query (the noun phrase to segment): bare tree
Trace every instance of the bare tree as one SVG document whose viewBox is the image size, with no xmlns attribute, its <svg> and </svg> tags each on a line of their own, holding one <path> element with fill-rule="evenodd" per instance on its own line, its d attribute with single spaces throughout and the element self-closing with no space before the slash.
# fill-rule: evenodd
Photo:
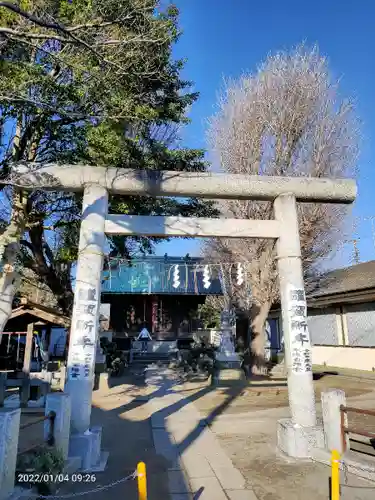
<svg viewBox="0 0 375 500">
<path fill-rule="evenodd" d="M 244 75 L 237 81 L 228 82 L 218 104 L 218 113 L 210 120 L 209 135 L 210 145 L 225 172 L 258 175 L 324 177 L 353 177 L 356 173 L 356 163 L 359 141 L 358 122 L 354 114 L 353 102 L 340 98 L 337 82 L 332 82 L 326 59 L 320 55 L 316 46 L 311 51 L 302 45 L 289 53 L 282 52 L 269 56 L 255 74 Z M 206 255 L 227 262 L 244 262 L 251 283 L 253 300 L 249 313 L 252 333 L 251 349 L 253 372 L 264 371 L 264 329 L 271 305 L 278 302 L 279 294 L 274 248 L 275 241 L 248 239 L 240 240 L 222 239 L 209 241 L 205 250 Z M 341 240 L 345 238 L 344 223 L 348 213 L 346 207 L 317 204 L 298 204 L 301 244 L 305 277 L 308 283 L 318 270 L 323 258 L 331 255 Z M 272 203 L 248 201 L 224 201 L 219 203 L 223 217 L 258 219 L 273 219 Z M 244 307 L 245 303 L 239 288 L 236 292 L 237 299 Z"/>
</svg>

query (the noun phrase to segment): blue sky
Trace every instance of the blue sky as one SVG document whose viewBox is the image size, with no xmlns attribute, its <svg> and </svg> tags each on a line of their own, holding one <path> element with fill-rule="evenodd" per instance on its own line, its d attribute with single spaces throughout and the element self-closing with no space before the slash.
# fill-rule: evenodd
<svg viewBox="0 0 375 500">
<path fill-rule="evenodd" d="M 206 119 L 214 113 L 217 95 L 222 85 L 223 77 L 237 78 L 244 72 L 253 72 L 270 51 L 292 48 L 303 41 L 310 45 L 318 44 L 322 54 L 328 57 L 332 73 L 341 79 L 341 93 L 357 99 L 357 111 L 362 121 L 363 140 L 359 164 L 360 174 L 358 181 L 359 195 L 353 210 L 353 216 L 363 218 L 375 215 L 375 204 L 373 192 L 375 187 L 375 174 L 372 161 L 375 156 L 375 31 L 373 25 L 375 14 L 375 1 L 363 0 L 359 2 L 337 0 L 306 2 L 294 0 L 271 0 L 260 2 L 248 0 L 177 0 L 181 12 L 180 23 L 184 33 L 175 50 L 176 57 L 188 58 L 183 76 L 195 82 L 194 90 L 200 91 L 200 98 L 189 113 L 192 123 L 181 132 L 184 145 L 205 148 Z M 199 240 L 176 240 L 158 245 L 157 254 L 183 255 L 188 252 L 192 255 L 199 255 Z M 362 261 L 375 259 L 375 251 L 370 221 L 362 221 L 358 229 L 360 257 Z M 335 260 L 335 265 L 346 265 L 350 262 L 353 246 L 347 245 Z"/>
</svg>

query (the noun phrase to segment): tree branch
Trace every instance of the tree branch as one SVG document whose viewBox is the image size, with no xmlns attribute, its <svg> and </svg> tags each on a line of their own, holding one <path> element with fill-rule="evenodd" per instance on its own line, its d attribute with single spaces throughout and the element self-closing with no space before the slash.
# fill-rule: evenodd
<svg viewBox="0 0 375 500">
<path fill-rule="evenodd" d="M 17 39 L 26 38 L 40 40 L 54 40 L 72 44 L 84 44 L 86 48 L 90 48 L 91 51 L 93 46 L 89 46 L 79 38 L 73 37 L 71 34 L 73 30 L 65 30 L 64 32 L 71 36 L 69 37 L 60 36 L 47 33 L 46 34 L 40 33 L 32 33 L 25 31 L 18 31 L 8 28 L 0 27 L 0 34 L 3 34 L 17 37 Z M 135 43 L 150 43 L 154 44 L 159 43 L 168 43 L 169 37 L 154 39 L 149 38 L 149 39 L 140 36 L 127 40 L 118 40 L 114 39 L 101 42 L 94 42 L 95 47 L 101 47 L 115 45 L 123 46 Z"/>
<path fill-rule="evenodd" d="M 116 115 L 98 114 L 92 114 L 84 112 L 80 113 L 69 112 L 64 110 L 60 108 L 55 107 L 43 101 L 38 101 L 24 97 L 10 96 L 4 95 L 0 95 L 0 102 L 28 104 L 35 106 L 37 108 L 44 108 L 62 117 L 74 119 L 77 121 L 94 119 L 98 119 L 125 120 L 133 120 L 139 122 L 143 121 L 141 118 L 135 115 L 120 114 Z M 144 122 L 148 121 L 145 117 Z"/>
<path fill-rule="evenodd" d="M 24 246 L 29 249 L 33 254 L 34 252 L 34 248 L 32 244 L 27 240 L 25 239 L 21 239 L 20 242 L 20 244 Z"/>
<path fill-rule="evenodd" d="M 114 62 L 110 61 L 105 58 L 100 54 L 89 44 L 80 38 L 76 37 L 71 31 L 67 30 L 65 26 L 59 23 L 55 22 L 51 22 L 45 21 L 34 15 L 22 10 L 19 6 L 9 2 L 0 2 L 0 6 L 8 9 L 18 14 L 28 20 L 41 27 L 57 31 L 65 34 L 71 37 L 71 43 L 75 43 L 84 47 L 94 55 L 98 61 L 117 68 L 123 71 L 123 68 L 118 64 Z M 66 39 L 62 38 L 62 41 L 67 41 Z M 60 40 L 60 37 L 55 39 Z M 16 35 L 19 36 L 19 33 Z"/>
<path fill-rule="evenodd" d="M 66 28 L 62 25 L 60 23 L 52 22 L 45 21 L 23 10 L 17 5 L 10 2 L 0 2 L 0 6 L 12 11 L 17 14 L 26 19 L 41 27 L 49 29 L 53 29 L 59 31 L 66 32 Z"/>
<path fill-rule="evenodd" d="M 41 34 L 25 32 L 21 32 L 8 28 L 0 27 L 0 35 L 3 34 L 12 36 L 16 36 L 18 39 L 23 37 L 26 38 L 44 40 L 55 40 L 70 43 L 76 43 L 75 40 L 70 40 L 65 37 L 55 35 L 51 34 Z"/>
</svg>

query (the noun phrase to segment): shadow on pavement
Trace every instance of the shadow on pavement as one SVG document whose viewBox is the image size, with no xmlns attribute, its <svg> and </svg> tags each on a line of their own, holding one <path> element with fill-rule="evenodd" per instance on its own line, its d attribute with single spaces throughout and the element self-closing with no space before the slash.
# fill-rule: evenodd
<svg viewBox="0 0 375 500">
<path fill-rule="evenodd" d="M 338 376 L 339 374 L 338 372 L 334 371 L 325 371 L 321 372 L 314 372 L 313 375 L 313 380 L 319 380 L 326 376 Z"/>
<path fill-rule="evenodd" d="M 97 482 L 93 484 L 74 484 L 65 485 L 62 494 L 82 492 L 100 485 L 109 484 L 133 472 L 140 461 L 145 462 L 147 468 L 148 500 L 166 500 L 170 498 L 168 485 L 176 493 L 190 490 L 182 470 L 177 470 L 172 460 L 165 456 L 156 453 L 151 424 L 151 417 L 161 414 L 163 419 L 176 412 L 188 404 L 215 390 L 214 386 L 209 385 L 188 396 L 183 395 L 182 399 L 160 410 L 152 412 L 148 406 L 148 402 L 172 393 L 177 383 L 166 389 L 162 385 L 142 400 L 137 400 L 137 396 L 132 396 L 134 389 L 145 387 L 146 383 L 133 374 L 121 378 L 122 384 L 132 384 L 132 387 L 124 387 L 122 391 L 119 379 L 115 385 L 108 389 L 109 394 L 94 392 L 91 424 L 103 426 L 102 450 L 109 451 L 109 457 L 106 470 L 97 474 Z M 235 398 L 243 392 L 243 387 L 223 389 L 227 398 L 209 414 L 207 418 L 201 419 L 191 432 L 179 443 L 175 443 L 173 439 L 168 435 L 169 443 L 174 451 L 179 454 L 186 450 L 200 435 L 206 426 L 210 423 L 228 407 Z M 125 483 L 119 484 L 107 490 L 87 495 L 83 497 L 101 500 L 124 498 L 128 500 L 137 500 L 137 480 L 130 480 Z M 191 498 L 197 500 L 202 496 L 204 489 L 202 485 Z M 121 399 L 125 397 L 132 397 L 125 404 L 121 404 Z M 168 479 L 168 469 L 172 469 L 172 478 Z M 120 389 L 117 393 L 116 386 Z"/>
<path fill-rule="evenodd" d="M 151 417 L 161 422 L 160 428 L 167 427 L 166 419 L 189 404 L 216 390 L 215 386 L 209 385 L 196 389 L 181 387 L 182 380 L 154 385 L 156 389 L 146 396 L 137 394 L 138 390 L 147 388 L 143 371 L 128 374 L 110 383 L 107 391 L 106 389 L 94 392 L 94 398 L 91 421 L 93 425 L 99 425 L 103 427 L 102 449 L 110 452 L 106 471 L 97 474 L 97 485 L 65 485 L 63 493 L 75 492 L 83 492 L 94 486 L 108 484 L 126 476 L 135 470 L 139 461 L 145 462 L 147 468 L 148 500 L 166 500 L 170 498 L 168 485 L 175 494 L 189 490 L 183 472 L 179 470 L 170 455 L 156 452 L 151 423 Z M 278 387 L 264 380 L 253 385 L 250 384 L 226 387 L 220 387 L 220 393 L 226 398 L 212 410 L 206 418 L 201 418 L 181 442 L 176 443 L 169 433 L 165 433 L 168 447 L 173 450 L 175 456 L 184 452 L 194 443 L 208 425 L 212 424 L 218 416 L 222 414 L 235 399 L 244 393 L 244 389 L 249 390 L 265 387 Z M 106 490 L 83 497 L 103 500 L 123 498 L 137 500 L 137 481 L 131 480 Z M 182 398 L 159 410 L 153 411 L 149 403 L 163 397 L 176 392 Z M 204 490 L 203 486 L 195 492 L 193 500 L 199 500 Z"/>
</svg>

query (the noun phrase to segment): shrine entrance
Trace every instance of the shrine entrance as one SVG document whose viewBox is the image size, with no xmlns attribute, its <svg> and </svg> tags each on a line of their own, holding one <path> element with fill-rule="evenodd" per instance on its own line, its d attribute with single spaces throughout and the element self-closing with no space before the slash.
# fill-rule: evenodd
<svg viewBox="0 0 375 500">
<path fill-rule="evenodd" d="M 195 257 L 159 256 L 150 255 L 142 258 L 137 257 L 129 261 L 118 257 L 112 258 L 107 257 L 106 264 L 102 277 L 101 298 L 102 304 L 107 304 L 111 312 L 111 327 L 114 335 L 134 337 L 138 335 L 144 323 L 155 340 L 174 340 L 182 338 L 191 337 L 192 333 L 202 326 L 198 320 L 198 307 L 204 303 L 207 296 L 223 295 L 219 279 L 211 275 L 208 283 L 203 272 L 206 267 L 202 258 Z M 178 280 L 174 279 L 177 270 Z"/>
<path fill-rule="evenodd" d="M 277 259 L 282 311 L 282 320 L 291 418 L 280 422 L 278 431 L 279 445 L 284 452 L 294 454 L 291 444 L 298 439 L 307 450 L 321 436 L 317 424 L 311 360 L 311 345 L 306 322 L 306 307 L 296 202 L 338 203 L 350 205 L 356 198 L 356 183 L 348 180 L 297 177 L 293 178 L 166 171 L 142 171 L 88 166 L 22 165 L 16 172 L 12 183 L 24 189 L 40 189 L 70 191 L 83 191 L 83 204 L 76 278 L 76 286 L 69 346 L 67 390 L 72 398 L 72 432 L 84 434 L 90 428 L 91 403 L 98 324 L 101 282 L 106 234 L 115 235 L 166 237 L 177 236 L 195 237 L 256 238 L 276 239 Z M 274 208 L 274 220 L 254 220 L 117 215 L 108 213 L 108 192 L 135 196 L 194 197 L 210 199 L 241 199 L 271 201 Z M 227 335 L 228 318 L 221 334 Z"/>
<path fill-rule="evenodd" d="M 183 338 L 190 337 L 192 332 L 197 330 L 197 322 L 191 316 L 192 311 L 197 311 L 199 304 L 204 303 L 205 296 L 175 295 L 131 294 L 118 295 L 102 293 L 102 301 L 111 305 L 111 323 L 113 334 L 116 336 L 137 337 L 144 323 L 154 340 L 175 340 L 179 338 Z"/>
</svg>

